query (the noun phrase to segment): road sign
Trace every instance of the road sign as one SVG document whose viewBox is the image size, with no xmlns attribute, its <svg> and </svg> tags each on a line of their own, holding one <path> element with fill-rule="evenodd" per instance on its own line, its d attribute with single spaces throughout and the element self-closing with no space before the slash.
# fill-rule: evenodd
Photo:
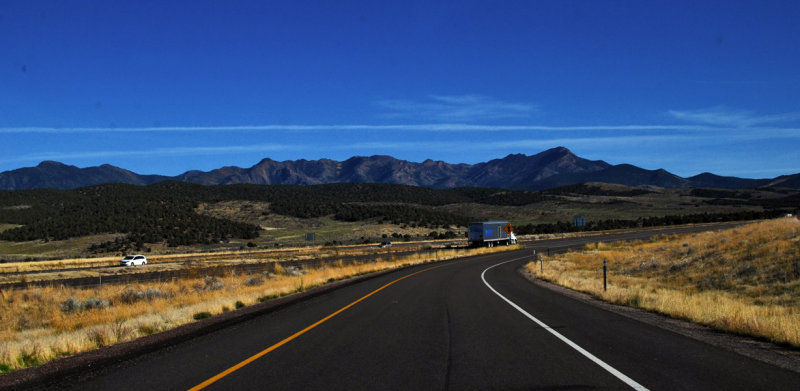
<svg viewBox="0 0 800 391">
<path fill-rule="evenodd" d="M 513 227 L 509 224 L 508 224 L 504 227 L 504 231 L 508 234 L 509 234 L 513 231 Z"/>
<path fill-rule="evenodd" d="M 315 233 L 306 233 L 305 236 L 305 240 L 308 241 L 315 241 Z"/>
</svg>

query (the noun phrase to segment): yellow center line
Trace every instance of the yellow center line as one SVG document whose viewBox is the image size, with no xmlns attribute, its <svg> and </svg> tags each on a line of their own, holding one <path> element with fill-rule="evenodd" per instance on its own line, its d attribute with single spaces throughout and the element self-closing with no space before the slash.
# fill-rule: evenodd
<svg viewBox="0 0 800 391">
<path fill-rule="evenodd" d="M 445 266 L 447 265 L 440 265 L 421 270 L 392 281 L 336 311 L 290 336 L 235 365 L 195 386 L 188 391 L 194 391 L 203 389 L 230 374 L 278 348 L 283 345 L 293 340 L 307 332 L 332 318 L 351 307 L 371 296 L 391 285 L 402 280 L 429 270 Z"/>
</svg>

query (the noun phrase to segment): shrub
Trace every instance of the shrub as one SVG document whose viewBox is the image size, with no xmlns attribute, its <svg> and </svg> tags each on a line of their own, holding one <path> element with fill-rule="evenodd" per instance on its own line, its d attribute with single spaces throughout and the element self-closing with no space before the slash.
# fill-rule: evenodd
<svg viewBox="0 0 800 391">
<path fill-rule="evenodd" d="M 110 302 L 107 300 L 91 297 L 86 299 L 83 303 L 83 309 L 85 310 L 96 309 L 100 309 L 105 308 L 110 306 Z"/>
<path fill-rule="evenodd" d="M 224 282 L 220 279 L 214 276 L 206 276 L 204 279 L 204 284 L 203 289 L 206 290 L 218 290 L 223 289 L 225 285 Z"/>
<path fill-rule="evenodd" d="M 207 318 L 209 318 L 213 315 L 209 312 L 198 312 L 193 315 L 193 319 L 195 320 L 199 320 Z"/>
<path fill-rule="evenodd" d="M 149 288 L 143 291 L 138 291 L 128 286 L 120 295 L 119 299 L 123 302 L 128 304 L 143 300 L 150 301 L 157 298 L 169 298 L 173 296 L 171 292 L 158 289 L 154 288 Z"/>
<path fill-rule="evenodd" d="M 260 297 L 259 296 L 258 301 L 263 303 L 263 302 L 277 298 L 281 297 L 281 295 L 279 294 L 272 294 L 274 295 L 269 295 Z"/>
<path fill-rule="evenodd" d="M 242 301 L 236 301 L 235 306 L 236 310 L 237 309 L 245 307 L 245 305 Z"/>
<path fill-rule="evenodd" d="M 63 302 L 60 306 L 61 310 L 66 313 L 70 313 L 75 312 L 82 310 L 82 301 L 78 300 L 73 297 L 69 297 L 68 299 Z"/>
<path fill-rule="evenodd" d="M 85 310 L 98 309 L 106 308 L 111 306 L 111 302 L 107 300 L 91 297 L 83 301 L 74 298 L 74 297 L 70 297 L 60 305 L 61 310 L 66 313 L 70 313 L 77 312 Z"/>
</svg>

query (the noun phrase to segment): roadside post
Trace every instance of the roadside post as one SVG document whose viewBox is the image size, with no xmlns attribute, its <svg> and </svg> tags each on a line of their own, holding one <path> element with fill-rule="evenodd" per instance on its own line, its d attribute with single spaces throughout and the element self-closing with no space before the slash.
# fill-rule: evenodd
<svg viewBox="0 0 800 391">
<path fill-rule="evenodd" d="M 544 274 L 543 273 L 543 259 L 541 255 L 540 256 L 540 273 Z"/>
<path fill-rule="evenodd" d="M 603 281 L 604 291 L 607 291 L 607 263 L 606 258 L 603 258 Z"/>
</svg>

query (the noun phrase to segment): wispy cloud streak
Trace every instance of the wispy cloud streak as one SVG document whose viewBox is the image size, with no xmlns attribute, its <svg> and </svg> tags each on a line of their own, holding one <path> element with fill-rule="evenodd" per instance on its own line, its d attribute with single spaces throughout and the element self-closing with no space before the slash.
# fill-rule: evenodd
<svg viewBox="0 0 800 391">
<path fill-rule="evenodd" d="M 123 154 L 142 156 L 184 156 L 217 155 L 257 152 L 301 151 L 318 148 L 329 150 L 361 150 L 365 151 L 396 150 L 424 150 L 437 151 L 443 148 L 465 150 L 483 150 L 517 148 L 547 148 L 557 145 L 576 147 L 620 146 L 647 143 L 682 143 L 686 145 L 699 145 L 718 144 L 723 133 L 727 142 L 755 142 L 768 139 L 783 139 L 789 142 L 800 142 L 800 129 L 784 128 L 759 128 L 758 132 L 749 127 L 747 131 L 731 132 L 732 128 L 727 128 L 696 126 L 642 126 L 636 125 L 614 126 L 571 126 L 562 127 L 540 126 L 505 126 L 499 127 L 452 124 L 441 126 L 437 130 L 444 131 L 467 130 L 478 131 L 553 131 L 550 136 L 538 134 L 536 138 L 531 138 L 520 135 L 507 141 L 503 140 L 478 143 L 473 142 L 437 141 L 413 142 L 398 140 L 373 141 L 352 143 L 345 140 L 340 144 L 327 142 L 324 146 L 307 141 L 301 144 L 259 144 L 216 146 L 174 147 L 118 151 L 114 150 L 102 151 L 46 152 L 12 157 L 0 158 L 0 162 L 9 162 L 78 159 L 113 157 Z M 581 135 L 570 134 L 567 138 L 562 136 L 564 131 L 589 131 Z M 591 131 L 608 131 L 617 129 L 621 132 L 592 135 Z M 330 130 L 328 126 L 313 126 L 314 130 Z M 662 130 L 676 131 L 668 134 L 653 132 Z M 365 128 L 359 125 L 353 125 L 359 129 Z M 423 126 L 420 130 L 432 130 Z M 375 129 L 367 125 L 365 129 Z M 212 130 L 217 128 L 203 128 L 207 130 Z M 640 133 L 626 132 L 634 130 Z M 696 132 L 701 129 L 707 132 Z M 381 130 L 388 126 L 380 126 Z"/>
<path fill-rule="evenodd" d="M 800 112 L 793 112 L 770 115 L 756 115 L 753 111 L 731 109 L 725 106 L 716 106 L 711 108 L 696 110 L 671 110 L 667 112 L 675 118 L 686 121 L 720 126 L 747 127 L 764 124 L 785 122 L 800 119 Z"/>
<path fill-rule="evenodd" d="M 53 152 L 49 152 L 27 155 L 4 159 L 0 159 L 0 162 L 38 161 L 49 160 L 62 160 L 96 158 L 117 157 L 124 153 L 127 155 L 145 157 L 170 156 L 225 155 L 230 154 L 256 152 L 272 152 L 302 150 L 308 147 L 297 145 L 269 144 L 259 144 L 255 145 L 239 145 L 208 147 L 175 147 L 119 151 L 115 150 L 99 151 Z"/>
<path fill-rule="evenodd" d="M 528 118 L 538 111 L 536 104 L 526 103 L 507 102 L 480 95 L 463 95 L 453 96 L 431 95 L 425 101 L 411 100 L 386 100 L 377 102 L 378 106 L 389 111 L 382 115 L 388 118 L 407 118 L 440 121 L 466 121 L 508 118 Z"/>
<path fill-rule="evenodd" d="M 182 126 L 160 127 L 130 127 L 126 128 L 110 127 L 0 127 L 0 133 L 4 134 L 19 133 L 48 133 L 52 134 L 85 133 L 126 133 L 149 132 L 195 132 L 278 131 L 412 131 L 428 132 L 489 131 L 495 132 L 512 131 L 652 131 L 666 130 L 687 131 L 719 131 L 721 127 L 697 125 L 642 125 L 636 124 L 571 126 L 525 125 L 480 125 L 453 123 L 444 123 L 440 124 L 404 124 L 382 125 L 358 124 L 306 125 L 264 125 L 242 126 Z"/>
</svg>

